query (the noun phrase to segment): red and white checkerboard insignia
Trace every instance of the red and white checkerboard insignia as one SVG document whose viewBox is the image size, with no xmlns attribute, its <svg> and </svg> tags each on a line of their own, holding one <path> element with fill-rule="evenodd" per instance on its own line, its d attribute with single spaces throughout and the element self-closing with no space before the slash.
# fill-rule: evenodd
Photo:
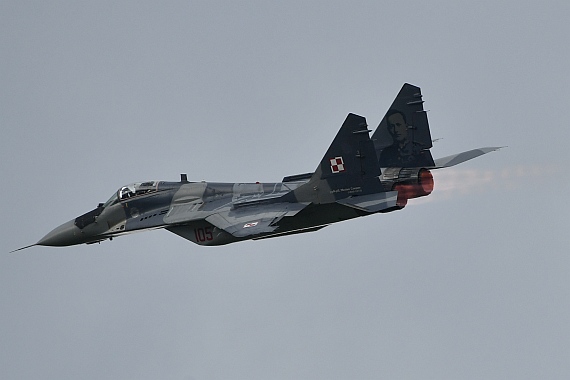
<svg viewBox="0 0 570 380">
<path fill-rule="evenodd" d="M 252 222 L 244 224 L 243 228 L 249 228 L 257 226 L 258 222 Z"/>
<path fill-rule="evenodd" d="M 344 162 L 342 157 L 337 157 L 330 159 L 330 161 L 331 169 L 332 173 L 338 173 L 343 172 L 345 171 Z"/>
</svg>

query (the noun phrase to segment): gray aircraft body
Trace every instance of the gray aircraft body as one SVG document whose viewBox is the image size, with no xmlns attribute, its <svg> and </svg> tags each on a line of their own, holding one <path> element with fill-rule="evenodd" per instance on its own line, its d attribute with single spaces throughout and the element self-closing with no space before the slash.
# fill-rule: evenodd
<svg viewBox="0 0 570 380">
<path fill-rule="evenodd" d="M 107 202 L 99 204 L 97 208 L 57 227 L 34 245 L 49 246 L 70 246 L 84 243 L 91 244 L 133 232 L 163 228 L 199 245 L 221 245 L 249 239 L 259 239 L 315 231 L 333 223 L 371 214 L 392 212 L 404 208 L 409 199 L 425 196 L 433 192 L 434 182 L 430 170 L 449 167 L 500 148 L 497 147 L 481 148 L 434 160 L 430 152 L 432 142 L 420 88 L 406 83 L 371 137 L 365 117 L 349 114 L 329 148 L 314 172 L 286 177 L 279 183 L 229 183 L 189 182 L 183 173 L 179 182 L 151 181 L 136 183 L 121 187 Z"/>
</svg>

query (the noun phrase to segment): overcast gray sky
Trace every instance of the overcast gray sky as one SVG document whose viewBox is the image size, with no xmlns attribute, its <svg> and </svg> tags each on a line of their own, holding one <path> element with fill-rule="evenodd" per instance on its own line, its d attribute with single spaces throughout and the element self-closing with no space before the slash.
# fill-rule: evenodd
<svg viewBox="0 0 570 380">
<path fill-rule="evenodd" d="M 4 204 L 0 243 L 0 379 L 503 379 L 570 378 L 570 290 L 568 141 L 570 3 L 566 1 L 435 1 L 431 2 L 335 1 L 242 2 L 226 1 L 0 1 L 0 171 Z M 431 149 L 435 158 L 486 145 L 509 147 L 435 174 L 435 192 L 429 197 L 413 201 L 402 211 L 335 224 L 316 233 L 210 248 L 200 247 L 163 230 L 137 234 L 94 245 L 63 248 L 35 247 L 11 255 L 6 252 L 37 241 L 53 228 L 97 206 L 122 185 L 142 180 L 178 180 L 180 172 L 197 181 L 279 181 L 282 177 L 314 170 L 349 111 L 366 117 L 370 126 L 376 126 L 405 81 L 422 87 L 433 138 L 443 138 Z"/>
</svg>

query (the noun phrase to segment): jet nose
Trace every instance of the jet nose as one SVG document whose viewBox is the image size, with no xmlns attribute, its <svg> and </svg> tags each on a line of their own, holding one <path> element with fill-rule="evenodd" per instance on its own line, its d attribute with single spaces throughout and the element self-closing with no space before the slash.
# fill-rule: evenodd
<svg viewBox="0 0 570 380">
<path fill-rule="evenodd" d="M 49 246 L 68 246 L 73 245 L 80 244 L 85 242 L 84 237 L 80 229 L 75 225 L 74 220 L 69 221 L 56 228 L 43 237 L 36 245 Z"/>
</svg>

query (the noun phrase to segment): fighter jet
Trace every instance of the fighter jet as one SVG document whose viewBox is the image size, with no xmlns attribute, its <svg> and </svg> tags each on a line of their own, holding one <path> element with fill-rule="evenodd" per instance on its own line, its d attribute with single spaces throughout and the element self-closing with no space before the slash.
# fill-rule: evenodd
<svg viewBox="0 0 570 380">
<path fill-rule="evenodd" d="M 481 148 L 434 160 L 431 154 L 432 141 L 420 87 L 405 83 L 371 137 L 365 117 L 349 114 L 314 172 L 288 176 L 276 183 L 232 183 L 190 182 L 184 173 L 177 182 L 159 181 L 145 181 L 122 186 L 104 203 L 100 203 L 95 209 L 65 223 L 54 229 L 32 246 L 67 246 L 97 243 L 129 233 L 162 228 L 199 245 L 216 246 L 251 239 L 255 240 L 315 231 L 334 223 L 358 217 L 402 210 L 410 199 L 429 195 L 435 189 L 431 170 L 450 167 L 500 148 L 496 147 Z"/>
</svg>

